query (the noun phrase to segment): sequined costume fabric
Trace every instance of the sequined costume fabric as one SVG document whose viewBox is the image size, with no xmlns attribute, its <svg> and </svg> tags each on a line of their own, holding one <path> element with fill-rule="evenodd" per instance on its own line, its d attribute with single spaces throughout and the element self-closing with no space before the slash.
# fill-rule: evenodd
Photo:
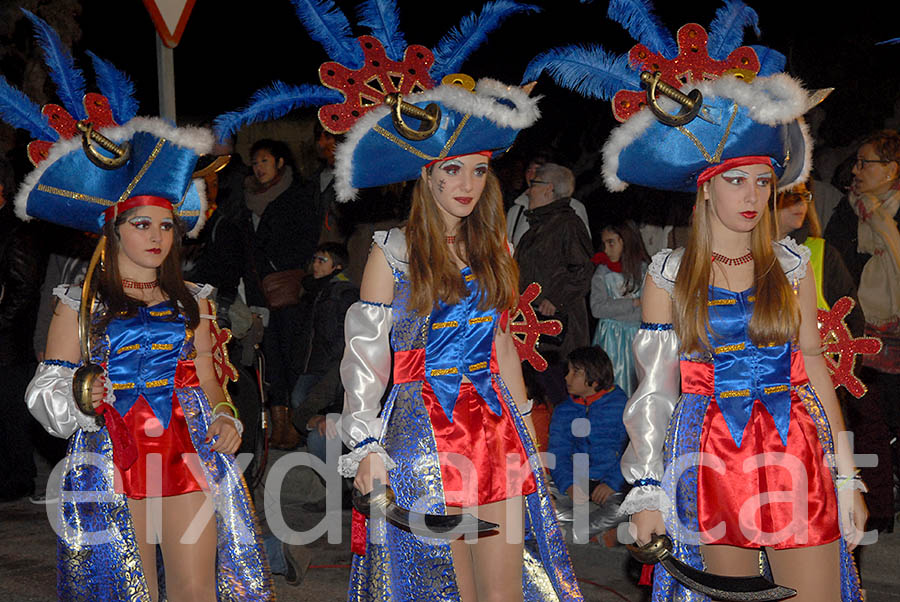
<svg viewBox="0 0 900 602">
<path fill-rule="evenodd" d="M 681 393 L 666 430 L 662 458 L 667 472 L 661 483 L 673 505 L 664 512 L 668 533 L 673 536 L 675 557 L 696 568 L 705 569 L 699 543 L 715 543 L 751 548 L 769 546 L 780 549 L 819 545 L 839 540 L 843 601 L 861 600 L 858 573 L 839 531 L 836 490 L 823 456 L 835 453 L 825 411 L 809 383 L 799 351 L 793 343 L 758 348 L 751 342 L 747 329 L 755 301 L 752 290 L 736 292 L 710 286 L 708 300 L 711 331 L 716 333 L 712 353 L 684 355 L 680 357 Z M 653 601 L 705 601 L 709 598 L 683 586 L 662 569 L 654 572 Z M 653 275 L 656 283 L 668 290 L 664 270 Z M 674 257 L 667 273 L 675 275 L 680 257 Z M 786 261 L 782 253 L 782 266 L 800 263 L 800 256 Z M 787 274 L 795 288 L 802 273 Z M 760 560 L 763 571 L 767 571 L 764 554 Z"/>
<path fill-rule="evenodd" d="M 491 356 L 496 316 L 491 312 L 457 316 L 458 306 L 442 307 L 424 318 L 407 309 L 409 282 L 406 274 L 405 243 L 402 231 L 395 229 L 375 234 L 375 241 L 384 251 L 394 275 L 393 323 L 390 342 L 396 357 L 411 357 L 403 353 L 425 349 L 425 379 L 395 382 L 382 412 L 383 428 L 379 441 L 397 465 L 388 475 L 399 505 L 420 512 L 445 514 L 448 506 L 438 454 L 442 444 L 434 432 L 434 411 L 447 418 L 459 416 L 463 397 L 481 399 L 483 416 L 506 416 L 513 436 L 512 452 L 519 446 L 527 459 L 537 452 L 505 384 L 501 380 Z M 388 523 L 370 520 L 365 556 L 354 556 L 348 598 L 353 601 L 452 601 L 460 599 L 449 543 L 442 540 L 419 538 Z M 558 527 L 540 468 L 532 465 L 526 472 L 533 489 L 525 488 L 525 538 L 522 583 L 525 601 L 583 600 L 572 569 L 565 542 Z M 448 336 L 443 324 L 473 319 L 487 328 L 487 337 L 471 331 L 465 336 Z M 423 399 L 423 388 L 433 388 L 435 403 L 427 404 Z M 463 384 L 453 368 L 469 377 L 471 384 Z M 434 377 L 451 377 L 438 383 Z M 454 354 L 447 346 L 457 347 Z"/>
<path fill-rule="evenodd" d="M 96 363 L 109 363 L 110 381 L 151 383 L 158 389 L 167 388 L 166 396 L 152 395 L 152 402 L 141 394 L 117 396 L 117 406 L 133 408 L 146 403 L 149 416 L 170 427 L 174 423 L 173 408 L 183 417 L 191 453 L 196 453 L 195 481 L 204 485 L 214 505 L 217 531 L 217 595 L 219 602 L 274 600 L 271 575 L 261 544 L 253 504 L 240 471 L 232 457 L 212 451 L 205 438 L 212 416 L 211 404 L 195 379 L 175 378 L 175 366 L 189 364 L 194 356 L 193 333 L 180 321 L 180 336 L 173 335 L 179 321 L 163 323 L 148 314 L 139 316 L 140 325 L 129 325 L 139 333 L 130 335 L 149 348 L 156 345 L 171 356 L 164 362 L 146 362 L 125 381 L 127 374 L 113 357 L 118 348 L 110 345 L 120 330 L 114 319 L 109 330 L 112 336 L 96 337 L 91 359 Z M 116 469 L 112 461 L 112 448 L 107 429 L 94 432 L 77 430 L 70 440 L 62 471 L 59 513 L 57 518 L 58 554 L 57 586 L 60 600 L 149 602 L 150 598 L 125 495 L 116 492 Z M 60 295 L 63 301 L 72 306 L 80 293 L 73 287 L 68 293 Z M 208 289 L 194 290 L 196 296 L 206 296 Z"/>
</svg>

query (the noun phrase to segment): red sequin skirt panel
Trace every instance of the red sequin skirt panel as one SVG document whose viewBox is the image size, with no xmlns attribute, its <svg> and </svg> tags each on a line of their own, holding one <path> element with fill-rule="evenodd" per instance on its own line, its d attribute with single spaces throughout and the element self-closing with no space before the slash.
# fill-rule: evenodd
<svg viewBox="0 0 900 602">
<path fill-rule="evenodd" d="M 815 422 L 798 396 L 796 387 L 792 387 L 790 421 L 786 446 L 782 441 L 771 416 L 759 401 L 755 402 L 739 448 L 735 444 L 716 400 L 711 401 L 705 417 L 700 445 L 705 460 L 698 473 L 698 516 L 702 544 L 723 544 L 747 548 L 767 546 L 779 549 L 823 545 L 840 538 L 837 503 L 831 474 L 826 465 Z"/>
<path fill-rule="evenodd" d="M 441 474 L 446 505 L 457 507 L 482 505 L 536 492 L 536 484 L 523 446 L 508 409 L 504 407 L 502 415 L 498 417 L 488 408 L 471 383 L 463 382 L 454 409 L 452 423 L 447 417 L 427 381 L 422 386 L 423 403 L 430 417 L 441 465 Z M 494 388 L 497 395 L 501 395 L 495 381 Z"/>
</svg>

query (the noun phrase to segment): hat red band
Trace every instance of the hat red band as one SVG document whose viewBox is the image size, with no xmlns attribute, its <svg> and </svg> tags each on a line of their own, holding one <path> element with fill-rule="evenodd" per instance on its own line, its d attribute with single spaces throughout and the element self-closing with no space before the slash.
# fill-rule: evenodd
<svg viewBox="0 0 900 602">
<path fill-rule="evenodd" d="M 742 156 L 728 159 L 718 164 L 709 167 L 700 173 L 697 179 L 697 184 L 698 188 L 704 183 L 710 180 L 715 176 L 737 167 L 758 164 L 764 164 L 771 167 L 773 159 L 767 156 Z"/>
<path fill-rule="evenodd" d="M 173 211 L 173 206 L 171 202 L 165 198 L 148 195 L 138 195 L 117 203 L 104 211 L 105 221 L 108 222 L 115 219 L 118 215 L 127 211 L 135 207 L 144 206 L 157 206 Z"/>
<path fill-rule="evenodd" d="M 461 157 L 475 154 L 484 156 L 487 158 L 491 158 L 494 152 L 495 151 L 489 150 L 476 151 L 478 152 L 460 154 L 447 157 L 440 159 L 436 159 L 426 164 L 425 167 L 428 168 L 437 163 L 447 161 Z"/>
</svg>

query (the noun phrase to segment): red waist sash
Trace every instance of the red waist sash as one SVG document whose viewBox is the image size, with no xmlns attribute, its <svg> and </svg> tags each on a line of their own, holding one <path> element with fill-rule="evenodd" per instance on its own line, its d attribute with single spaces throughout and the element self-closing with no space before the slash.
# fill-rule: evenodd
<svg viewBox="0 0 900 602">
<path fill-rule="evenodd" d="M 697 394 L 711 397 L 715 395 L 715 388 L 714 365 L 710 363 L 682 360 L 680 364 L 681 382 L 681 390 L 683 394 Z M 794 350 L 791 354 L 790 385 L 794 387 L 805 384 L 809 381 L 806 371 L 802 353 Z"/>
</svg>

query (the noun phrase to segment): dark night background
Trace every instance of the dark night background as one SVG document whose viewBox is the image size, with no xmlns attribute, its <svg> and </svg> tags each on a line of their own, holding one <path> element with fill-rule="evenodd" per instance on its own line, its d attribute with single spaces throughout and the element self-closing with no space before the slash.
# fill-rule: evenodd
<svg viewBox="0 0 900 602">
<path fill-rule="evenodd" d="M 834 86 L 836 89 L 820 111 L 825 111 L 816 133 L 819 148 L 852 152 L 854 140 L 887 124 L 897 127 L 898 65 L 900 65 L 900 46 L 876 46 L 875 42 L 900 36 L 900 26 L 894 17 L 896 2 L 845 2 L 832 4 L 838 8 L 824 9 L 825 2 L 810 1 L 754 3 L 762 34 L 758 39 L 752 29 L 745 30 L 745 44 L 762 44 L 782 51 L 788 58 L 787 72 L 801 79 L 811 88 Z M 180 44 L 174 51 L 178 121 L 205 122 L 220 113 L 245 105 L 253 92 L 278 79 L 290 84 L 317 83 L 317 66 L 328 59 L 320 46 L 310 39 L 288 0 L 259 0 L 255 2 L 197 1 Z M 544 8 L 542 12 L 511 17 L 464 63 L 464 71 L 476 78 L 490 76 L 510 83 L 518 83 L 527 64 L 538 52 L 567 43 L 599 44 L 618 55 L 627 51 L 635 41 L 616 23 L 606 17 L 607 2 L 580 4 L 577 0 L 534 2 Z M 140 0 L 91 0 L 81 3 L 80 13 L 72 17 L 81 27 L 81 39 L 75 43 L 74 55 L 90 78 L 90 65 L 83 52 L 89 48 L 131 75 L 136 84 L 142 114 L 156 114 L 158 110 L 154 25 Z M 599 171 L 595 154 L 614 125 L 608 102 L 588 100 L 558 87 L 549 78 L 542 77 L 535 92 L 545 97 L 541 103 L 543 119 L 521 135 L 517 146 L 522 156 L 534 149 L 552 147 L 559 161 L 573 166 L 579 176 L 579 193 L 588 201 L 610 196 L 599 187 L 593 176 Z M 401 27 L 408 42 L 432 46 L 465 15 L 480 8 L 484 2 L 416 2 L 399 0 Z M 690 2 L 657 1 L 656 13 L 673 34 L 679 26 L 692 20 L 708 27 L 721 1 L 695 0 Z M 19 85 L 21 67 L 8 58 L 0 60 L 0 68 L 12 83 Z M 10 36 L 18 44 L 29 44 L 30 26 L 22 19 Z M 356 2 L 337 1 L 352 24 L 356 24 Z M 41 6 L 55 2 L 18 1 L 41 14 Z M 297 117 L 311 118 L 313 110 L 299 111 Z M 79 13 L 78 3 L 68 0 L 72 13 Z M 355 34 L 369 33 L 355 28 Z"/>
</svg>

